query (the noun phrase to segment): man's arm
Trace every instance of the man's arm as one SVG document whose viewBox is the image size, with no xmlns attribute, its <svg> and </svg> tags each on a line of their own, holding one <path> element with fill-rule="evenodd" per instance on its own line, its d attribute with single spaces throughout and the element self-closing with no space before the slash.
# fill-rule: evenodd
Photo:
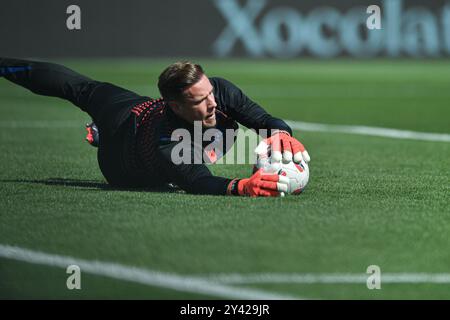
<svg viewBox="0 0 450 320">
<path fill-rule="evenodd" d="M 257 130 L 260 129 L 277 129 L 292 133 L 291 128 L 282 120 L 274 117 L 268 113 L 259 105 L 244 94 L 237 86 L 225 79 L 216 77 L 213 77 L 209 80 L 214 84 L 215 90 L 214 94 L 219 100 L 219 105 L 226 110 L 222 110 L 240 123 L 248 128 Z"/>
<path fill-rule="evenodd" d="M 276 161 L 281 161 L 282 157 L 286 161 L 294 161 L 299 163 L 302 160 L 309 162 L 310 156 L 302 144 L 292 136 L 292 129 L 282 120 L 274 117 L 269 114 L 261 107 L 249 98 L 236 86 L 227 80 L 220 78 L 210 78 L 215 88 L 215 95 L 218 99 L 221 107 L 225 109 L 224 111 L 240 123 L 249 128 L 257 130 L 260 129 L 265 129 L 269 130 L 268 135 L 271 136 L 261 142 L 257 149 L 258 154 L 267 153 L 268 145 L 272 145 L 272 159 Z"/>
<path fill-rule="evenodd" d="M 231 179 L 213 176 L 205 164 L 193 164 L 195 163 L 187 164 L 183 163 L 174 165 L 172 157 L 172 151 L 176 144 L 176 141 L 168 144 L 159 146 L 158 155 L 159 161 L 163 167 L 164 172 L 171 182 L 176 184 L 188 193 L 201 194 L 224 195 L 226 194 L 228 184 L 231 182 Z M 191 160 L 194 160 L 194 147 L 192 147 L 192 153 Z"/>
<path fill-rule="evenodd" d="M 276 174 L 265 174 L 259 171 L 249 178 L 241 179 L 230 179 L 212 175 L 206 165 L 202 164 L 188 164 L 184 163 L 178 164 L 173 164 L 172 154 L 172 150 L 176 142 L 160 146 L 158 152 L 159 160 L 163 167 L 164 172 L 171 182 L 176 184 L 188 193 L 198 194 L 221 195 L 252 196 L 250 197 L 263 196 L 279 196 L 281 192 L 287 192 L 289 180 Z M 191 160 L 195 158 L 193 150 Z"/>
</svg>

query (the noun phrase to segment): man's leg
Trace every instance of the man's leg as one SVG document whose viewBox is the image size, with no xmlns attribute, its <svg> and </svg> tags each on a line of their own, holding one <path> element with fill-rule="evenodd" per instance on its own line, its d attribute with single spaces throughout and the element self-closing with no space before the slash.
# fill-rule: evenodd
<svg viewBox="0 0 450 320">
<path fill-rule="evenodd" d="M 28 89 L 34 93 L 41 95 L 57 97 L 62 98 L 71 102 L 83 110 L 86 111 L 90 94 L 99 83 L 87 77 L 77 73 L 61 65 L 50 63 L 32 61 L 15 59 L 0 58 L 0 67 L 5 78 L 12 82 Z"/>
<path fill-rule="evenodd" d="M 110 136 L 126 119 L 130 109 L 135 105 L 150 98 L 141 96 L 135 93 L 109 83 L 93 80 L 70 69 L 58 64 L 16 59 L 0 58 L 0 75 L 12 82 L 28 89 L 37 94 L 41 95 L 57 97 L 70 101 L 81 109 L 89 114 L 99 127 L 101 131 L 106 131 Z"/>
<path fill-rule="evenodd" d="M 133 119 L 128 116 L 132 107 L 151 98 L 140 96 L 132 92 L 109 83 L 96 81 L 75 72 L 61 65 L 50 63 L 13 59 L 0 58 L 0 75 L 11 81 L 28 89 L 37 94 L 58 97 L 68 100 L 90 115 L 99 126 L 101 136 L 98 157 L 100 168 L 108 182 L 115 186 L 137 186 L 142 184 L 138 176 L 132 174 L 127 157 L 132 156 L 129 149 L 132 144 L 133 124 Z"/>
</svg>

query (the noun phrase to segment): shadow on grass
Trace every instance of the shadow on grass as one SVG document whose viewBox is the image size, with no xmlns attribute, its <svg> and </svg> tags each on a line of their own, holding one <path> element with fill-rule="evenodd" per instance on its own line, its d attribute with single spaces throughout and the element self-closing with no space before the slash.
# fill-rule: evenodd
<svg viewBox="0 0 450 320">
<path fill-rule="evenodd" d="M 101 190 L 110 191 L 120 191 L 143 192 L 161 192 L 180 193 L 184 193 L 180 188 L 169 185 L 158 187 L 146 188 L 142 187 L 138 188 L 126 188 L 114 187 L 105 182 L 101 182 L 93 180 L 83 180 L 60 178 L 48 178 L 46 179 L 20 179 L 0 180 L 2 182 L 22 183 L 39 184 L 53 186 L 63 186 L 67 187 L 78 188 L 101 191 Z"/>
</svg>

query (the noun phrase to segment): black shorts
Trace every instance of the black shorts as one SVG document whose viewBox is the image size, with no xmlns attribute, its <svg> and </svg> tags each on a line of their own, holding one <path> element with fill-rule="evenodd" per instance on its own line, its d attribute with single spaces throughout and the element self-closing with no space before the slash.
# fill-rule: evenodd
<svg viewBox="0 0 450 320">
<path fill-rule="evenodd" d="M 97 156 L 100 169 L 103 175 L 111 186 L 124 188 L 137 188 L 147 186 L 149 182 L 144 174 L 138 166 L 138 156 L 136 152 L 136 135 L 135 118 L 132 113 L 124 122 L 112 136 L 104 135 L 99 131 L 100 135 L 99 146 Z"/>
<path fill-rule="evenodd" d="M 145 173 L 139 165 L 139 161 L 136 146 L 136 135 L 137 131 L 135 114 L 130 111 L 135 106 L 151 98 L 140 96 L 132 92 L 109 83 L 100 83 L 94 91 L 86 110 L 91 116 L 99 129 L 99 134 L 98 163 L 101 171 L 108 183 L 114 187 L 129 188 L 136 188 L 147 187 L 151 183 Z"/>
</svg>

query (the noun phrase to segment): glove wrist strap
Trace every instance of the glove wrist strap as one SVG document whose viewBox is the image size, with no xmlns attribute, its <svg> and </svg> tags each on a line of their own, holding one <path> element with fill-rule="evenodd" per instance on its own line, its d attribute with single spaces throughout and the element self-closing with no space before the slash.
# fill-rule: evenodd
<svg viewBox="0 0 450 320">
<path fill-rule="evenodd" d="M 287 134 L 288 136 L 292 136 L 291 135 L 288 131 L 277 129 L 273 130 L 272 129 L 271 134 L 272 136 L 276 134 Z"/>
<path fill-rule="evenodd" d="M 234 179 L 228 184 L 227 191 L 227 195 L 232 195 L 236 196 L 240 195 L 239 192 L 239 188 L 238 188 L 240 180 L 242 179 Z"/>
</svg>

